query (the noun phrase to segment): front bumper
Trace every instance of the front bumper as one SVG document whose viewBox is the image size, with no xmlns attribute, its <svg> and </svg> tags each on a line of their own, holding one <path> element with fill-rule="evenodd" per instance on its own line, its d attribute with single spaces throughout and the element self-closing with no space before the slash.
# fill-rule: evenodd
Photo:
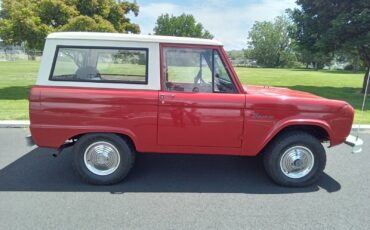
<svg viewBox="0 0 370 230">
<path fill-rule="evenodd" d="M 352 147 L 352 153 L 358 153 L 362 152 L 363 140 L 358 137 L 351 135 L 349 135 L 346 139 L 344 143 Z"/>
</svg>

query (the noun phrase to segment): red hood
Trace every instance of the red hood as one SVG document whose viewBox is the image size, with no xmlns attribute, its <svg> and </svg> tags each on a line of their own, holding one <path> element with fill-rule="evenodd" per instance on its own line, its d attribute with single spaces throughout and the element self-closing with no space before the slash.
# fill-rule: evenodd
<svg viewBox="0 0 370 230">
<path fill-rule="evenodd" d="M 250 96 L 246 102 L 246 108 L 257 110 L 262 110 L 260 109 L 269 110 L 273 109 L 276 110 L 295 110 L 300 111 L 321 112 L 319 113 L 328 112 L 335 112 L 349 104 L 343 101 L 328 99 L 321 97 L 308 93 L 300 91 L 292 90 L 285 88 L 257 86 L 250 85 L 246 86 L 243 86 L 246 94 Z"/>
<path fill-rule="evenodd" d="M 301 98 L 320 98 L 320 97 L 310 93 L 294 90 L 293 90 L 286 88 L 264 86 L 246 85 L 242 85 L 246 93 L 254 95 L 276 96 L 298 97 Z"/>
</svg>

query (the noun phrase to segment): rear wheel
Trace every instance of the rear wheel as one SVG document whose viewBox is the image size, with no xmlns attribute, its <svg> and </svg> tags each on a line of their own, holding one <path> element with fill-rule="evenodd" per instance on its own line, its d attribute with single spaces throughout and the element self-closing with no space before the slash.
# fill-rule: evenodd
<svg viewBox="0 0 370 230">
<path fill-rule="evenodd" d="M 119 136 L 114 134 L 100 133 L 88 134 L 80 138 L 74 147 L 74 168 L 84 181 L 89 183 L 101 185 L 117 183 L 126 177 L 133 165 L 134 161 L 134 152 L 126 141 Z"/>
<path fill-rule="evenodd" d="M 308 133 L 295 131 L 297 132 L 290 132 L 282 134 L 275 138 L 267 147 L 264 152 L 264 165 L 267 173 L 274 182 L 280 185 L 295 187 L 301 187 L 310 185 L 317 181 L 321 175 L 326 165 L 326 154 L 324 148 L 318 139 Z"/>
</svg>

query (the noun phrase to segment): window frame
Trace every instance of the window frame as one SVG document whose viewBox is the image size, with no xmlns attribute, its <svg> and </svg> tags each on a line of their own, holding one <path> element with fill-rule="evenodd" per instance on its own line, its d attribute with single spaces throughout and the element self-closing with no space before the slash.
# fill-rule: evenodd
<svg viewBox="0 0 370 230">
<path fill-rule="evenodd" d="M 222 47 L 209 45 L 195 45 L 181 44 L 161 43 L 160 46 L 160 64 L 161 86 L 161 91 L 163 92 L 180 93 L 191 93 L 195 94 L 199 93 L 226 94 L 239 94 L 243 92 L 241 90 L 240 92 L 240 87 L 238 83 L 239 82 L 235 80 L 236 77 L 233 72 L 228 69 L 230 68 L 229 64 L 224 61 L 224 56 L 222 51 Z M 165 48 L 194 49 L 212 49 L 212 92 L 185 92 L 168 91 L 166 87 L 166 82 L 164 70 L 165 62 Z M 234 92 L 229 93 L 221 92 L 215 92 L 214 89 L 214 70 L 215 66 L 214 59 L 214 55 L 215 51 L 218 54 L 229 76 L 234 88 Z"/>
<path fill-rule="evenodd" d="M 149 52 L 149 48 L 128 47 L 96 46 L 85 46 L 65 45 L 57 45 L 55 49 L 55 51 L 51 69 L 49 76 L 49 81 L 66 82 L 79 82 L 100 83 L 106 83 L 125 84 L 129 84 L 148 85 Z M 119 81 L 111 80 L 85 80 L 81 79 L 75 80 L 57 79 L 53 79 L 53 76 L 59 52 L 60 48 L 84 49 L 99 49 L 104 50 L 102 49 L 123 50 L 144 51 L 145 51 L 146 56 L 145 61 L 145 81 L 127 81 L 117 80 Z"/>
</svg>

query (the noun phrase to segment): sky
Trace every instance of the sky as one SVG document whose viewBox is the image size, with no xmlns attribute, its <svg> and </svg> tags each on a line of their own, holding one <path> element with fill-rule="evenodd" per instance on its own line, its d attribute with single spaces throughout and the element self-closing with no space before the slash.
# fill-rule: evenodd
<svg viewBox="0 0 370 230">
<path fill-rule="evenodd" d="M 201 23 L 210 33 L 214 35 L 214 39 L 221 41 L 224 45 L 226 50 L 239 50 L 247 47 L 248 32 L 256 21 L 272 21 L 275 17 L 284 13 L 285 9 L 296 7 L 295 0 L 217 0 L 172 0 L 161 0 L 157 1 L 151 0 L 137 0 L 140 10 L 138 17 L 130 16 L 132 22 L 139 23 L 142 34 L 146 34 L 153 33 L 153 29 L 158 16 L 164 13 L 168 13 L 177 16 L 183 13 L 191 14 L 195 17 L 196 21 Z"/>
</svg>

